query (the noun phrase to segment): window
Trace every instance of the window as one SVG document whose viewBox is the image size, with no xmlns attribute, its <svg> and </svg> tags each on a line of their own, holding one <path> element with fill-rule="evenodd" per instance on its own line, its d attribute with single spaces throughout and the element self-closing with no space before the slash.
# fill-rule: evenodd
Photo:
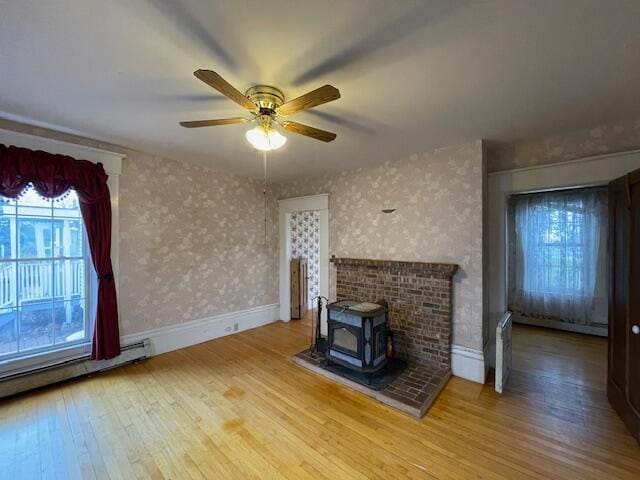
<svg viewBox="0 0 640 480">
<path fill-rule="evenodd" d="M 0 196 L 0 361 L 12 360 L 89 342 L 91 337 L 88 307 L 90 297 L 89 290 L 88 272 L 92 272 L 86 238 L 76 193 L 72 189 L 58 199 L 47 199 L 40 196 L 30 185 L 19 199 L 12 199 Z"/>
<path fill-rule="evenodd" d="M 604 282 L 598 281 L 605 277 L 606 246 L 607 200 L 606 188 L 588 188 L 513 196 L 510 205 L 511 230 L 510 307 L 517 312 L 531 316 L 551 317 L 574 323 L 589 323 L 593 320 L 595 312 L 601 312 L 602 289 Z"/>
</svg>

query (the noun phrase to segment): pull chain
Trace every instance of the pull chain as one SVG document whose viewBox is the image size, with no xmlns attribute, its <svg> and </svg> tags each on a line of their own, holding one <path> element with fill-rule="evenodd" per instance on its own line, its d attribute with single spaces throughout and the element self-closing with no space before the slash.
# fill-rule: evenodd
<svg viewBox="0 0 640 480">
<path fill-rule="evenodd" d="M 263 150 L 263 156 L 264 178 L 263 192 L 264 204 L 264 241 L 265 247 L 267 244 L 267 186 L 267 152 Z"/>
</svg>

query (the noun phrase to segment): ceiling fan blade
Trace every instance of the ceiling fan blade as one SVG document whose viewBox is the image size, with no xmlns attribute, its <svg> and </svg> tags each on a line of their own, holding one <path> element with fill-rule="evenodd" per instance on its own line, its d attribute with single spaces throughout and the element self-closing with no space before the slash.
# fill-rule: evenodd
<svg viewBox="0 0 640 480">
<path fill-rule="evenodd" d="M 257 111 L 257 106 L 243 94 L 225 80 L 216 72 L 208 70 L 200 69 L 194 72 L 194 76 L 218 91 L 244 108 L 252 112 Z"/>
<path fill-rule="evenodd" d="M 296 122 L 286 121 L 281 124 L 284 129 L 291 132 L 303 135 L 325 142 L 330 142 L 334 140 L 338 136 L 334 133 L 322 130 Z"/>
<path fill-rule="evenodd" d="M 306 109 L 312 108 L 320 105 L 340 98 L 340 91 L 331 85 L 326 85 L 306 94 L 289 101 L 280 106 L 277 110 L 279 115 L 290 115 Z"/>
<path fill-rule="evenodd" d="M 241 117 L 233 117 L 235 118 L 216 119 L 208 120 L 190 121 L 186 121 L 180 122 L 180 125 L 187 128 L 192 128 L 213 126 L 235 124 L 245 123 L 249 121 L 248 119 Z"/>
</svg>

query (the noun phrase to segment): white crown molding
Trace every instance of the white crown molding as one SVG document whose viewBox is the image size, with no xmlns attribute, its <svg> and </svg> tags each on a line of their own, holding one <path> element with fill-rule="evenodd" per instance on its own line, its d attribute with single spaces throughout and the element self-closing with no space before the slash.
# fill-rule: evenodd
<svg viewBox="0 0 640 480">
<path fill-rule="evenodd" d="M 493 176 L 508 175 L 516 173 L 526 172 L 551 168 L 549 167 L 568 166 L 587 162 L 595 162 L 612 158 L 640 153 L 640 149 L 634 149 L 625 151 L 608 153 L 595 155 L 569 160 L 558 162 L 540 164 L 531 166 L 493 172 L 489 172 L 487 176 Z"/>
<path fill-rule="evenodd" d="M 41 136 L 36 133 L 19 132 L 0 128 L 0 143 L 7 145 L 13 145 L 34 150 L 42 150 L 50 153 L 57 154 L 67 155 L 77 159 L 87 160 L 96 163 L 102 163 L 107 174 L 111 175 L 120 175 L 122 170 L 122 160 L 127 154 L 97 148 L 48 137 Z"/>
<path fill-rule="evenodd" d="M 242 331 L 266 325 L 277 321 L 279 317 L 279 304 L 271 304 L 213 316 L 184 323 L 166 326 L 121 336 L 121 345 L 125 346 L 149 339 L 150 345 L 150 352 L 152 356 L 187 347 Z"/>
</svg>

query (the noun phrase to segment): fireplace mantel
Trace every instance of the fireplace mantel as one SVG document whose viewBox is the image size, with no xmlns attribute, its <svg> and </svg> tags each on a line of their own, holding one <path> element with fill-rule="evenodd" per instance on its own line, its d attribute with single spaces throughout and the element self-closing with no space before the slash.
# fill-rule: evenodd
<svg viewBox="0 0 640 480">
<path fill-rule="evenodd" d="M 399 269 L 412 272 L 429 275 L 442 278 L 452 278 L 458 269 L 458 264 L 440 263 L 432 263 L 409 261 L 383 260 L 375 259 L 339 258 L 334 256 L 329 260 L 337 266 L 350 266 L 367 267 L 379 269 Z"/>
</svg>

